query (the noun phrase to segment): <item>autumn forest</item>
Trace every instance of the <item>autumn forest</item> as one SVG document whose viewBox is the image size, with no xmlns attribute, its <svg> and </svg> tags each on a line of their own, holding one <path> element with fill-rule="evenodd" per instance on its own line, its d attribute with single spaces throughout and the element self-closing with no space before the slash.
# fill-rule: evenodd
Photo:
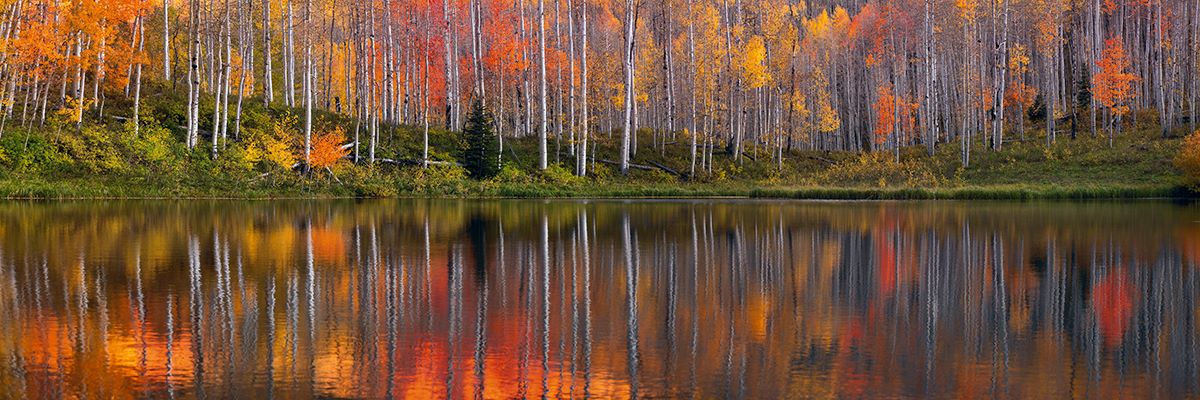
<svg viewBox="0 0 1200 400">
<path fill-rule="evenodd" d="M 801 159 L 837 164 L 832 154 L 870 154 L 899 163 L 905 148 L 917 155 L 951 152 L 958 169 L 969 169 L 979 153 L 1002 152 L 1016 141 L 1052 148 L 1064 138 L 1091 137 L 1110 148 L 1132 129 L 1177 138 L 1195 130 L 1200 43 L 1200 0 L 565 0 L 4 0 L 0 26 L 0 139 L 11 136 L 0 160 L 15 169 L 33 140 L 73 160 L 113 167 L 185 145 L 187 157 L 228 158 L 253 170 L 335 171 L 337 164 L 425 167 L 460 164 L 436 135 L 467 130 L 475 104 L 488 115 L 482 122 L 497 143 L 496 160 L 517 159 L 515 145 L 529 148 L 522 157 L 533 172 L 555 168 L 583 177 L 607 167 L 622 175 L 639 168 L 688 179 L 725 173 L 721 163 L 740 165 L 745 160 L 779 170 Z M 128 144 L 132 156 L 109 160 L 86 149 L 127 135 L 149 144 Z M 643 153 L 667 153 L 668 146 L 677 159 L 639 163 Z M 100 129 L 123 134 L 72 133 Z"/>
</svg>

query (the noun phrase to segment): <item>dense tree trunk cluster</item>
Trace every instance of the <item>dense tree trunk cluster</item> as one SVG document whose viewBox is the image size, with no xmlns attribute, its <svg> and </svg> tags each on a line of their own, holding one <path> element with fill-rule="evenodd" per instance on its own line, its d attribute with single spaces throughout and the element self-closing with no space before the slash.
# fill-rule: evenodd
<svg viewBox="0 0 1200 400">
<path fill-rule="evenodd" d="M 426 133 L 431 120 L 455 131 L 463 126 L 466 105 L 477 98 L 493 110 L 502 148 L 505 137 L 536 137 L 539 169 L 568 158 L 579 176 L 591 171 L 595 134 L 616 143 L 622 173 L 642 149 L 661 151 L 670 144 L 690 146 L 690 175 L 710 173 L 714 154 L 724 153 L 732 159 L 770 157 L 781 167 L 790 150 L 889 152 L 899 157 L 899 147 L 921 145 L 932 155 L 938 145 L 958 146 L 963 166 L 969 166 L 972 148 L 999 149 L 1031 130 L 1044 131 L 1048 146 L 1066 129 L 1073 138 L 1082 125 L 1111 138 L 1141 110 L 1150 110 L 1166 136 L 1176 127 L 1195 128 L 1200 44 L 1200 0 L 463 0 L 421 1 L 403 0 L 89 0 L 0 0 L 0 135 L 11 120 L 26 126 L 44 123 L 48 115 L 68 115 L 76 127 L 86 118 L 103 118 L 105 97 L 124 92 L 135 104 L 128 118 L 138 123 L 144 76 L 162 80 L 165 90 L 186 90 L 186 142 L 190 148 L 206 144 L 217 158 L 228 140 L 239 140 L 243 101 L 248 95 L 302 109 L 303 159 L 311 152 L 314 108 L 356 117 L 353 157 L 365 146 L 366 162 L 377 161 L 377 144 L 396 124 L 423 125 Z M 201 132 L 201 117 L 211 117 L 211 131 Z"/>
</svg>

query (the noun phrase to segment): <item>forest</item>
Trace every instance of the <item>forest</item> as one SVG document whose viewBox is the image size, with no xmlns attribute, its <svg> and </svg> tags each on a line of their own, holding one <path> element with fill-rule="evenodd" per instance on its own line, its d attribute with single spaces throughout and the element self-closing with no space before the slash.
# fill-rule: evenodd
<svg viewBox="0 0 1200 400">
<path fill-rule="evenodd" d="M 0 171 L 0 191 L 8 196 L 54 195 L 65 188 L 33 188 L 39 184 L 117 176 L 130 185 L 174 185 L 207 177 L 211 187 L 354 186 L 341 194 L 362 195 L 473 191 L 469 188 L 431 190 L 432 181 L 458 182 L 468 175 L 462 168 L 497 158 L 486 179 L 584 186 L 608 180 L 724 185 L 742 179 L 754 186 L 787 187 L 837 186 L 932 187 L 1082 181 L 1084 185 L 1152 183 L 1175 191 L 1200 181 L 1200 138 L 1195 133 L 1200 65 L 1200 0 L 161 0 L 0 0 Z M 464 148 L 487 152 L 487 157 L 464 155 Z"/>
</svg>

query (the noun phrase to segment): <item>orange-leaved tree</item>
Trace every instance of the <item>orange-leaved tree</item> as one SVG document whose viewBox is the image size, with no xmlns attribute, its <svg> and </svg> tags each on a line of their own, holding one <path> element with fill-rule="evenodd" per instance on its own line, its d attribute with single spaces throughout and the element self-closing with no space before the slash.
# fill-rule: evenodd
<svg viewBox="0 0 1200 400">
<path fill-rule="evenodd" d="M 1093 92 L 1097 101 L 1109 111 L 1109 144 L 1112 145 L 1112 131 L 1114 123 L 1119 124 L 1120 118 L 1130 112 L 1130 105 L 1135 95 L 1133 83 L 1139 79 L 1129 71 L 1131 62 L 1127 55 L 1123 41 L 1115 36 L 1106 40 L 1101 60 L 1095 61 L 1100 70 L 1093 78 Z"/>
<path fill-rule="evenodd" d="M 878 98 L 876 102 L 873 106 L 877 116 L 874 129 L 875 139 L 876 144 L 882 145 L 887 142 L 894 129 L 895 123 L 895 98 L 890 84 L 882 85 L 878 88 Z"/>
<path fill-rule="evenodd" d="M 310 167 L 316 169 L 321 169 L 330 168 L 349 154 L 350 148 L 344 146 L 345 138 L 345 134 L 342 128 L 338 127 L 330 131 L 318 135 L 314 138 L 313 145 L 309 160 Z"/>
</svg>

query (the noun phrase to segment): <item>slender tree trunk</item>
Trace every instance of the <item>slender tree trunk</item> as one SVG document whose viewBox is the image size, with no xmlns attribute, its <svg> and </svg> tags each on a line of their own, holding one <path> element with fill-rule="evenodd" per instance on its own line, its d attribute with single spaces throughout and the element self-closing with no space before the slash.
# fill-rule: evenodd
<svg viewBox="0 0 1200 400">
<path fill-rule="evenodd" d="M 624 115 L 624 121 L 620 145 L 619 168 L 621 174 L 628 174 L 631 137 L 634 133 L 633 128 L 635 93 L 634 80 L 635 39 L 634 35 L 636 27 L 635 14 L 635 0 L 626 0 L 626 9 L 624 51 L 625 94 Z"/>
<path fill-rule="evenodd" d="M 541 171 L 547 169 L 547 146 L 548 114 L 547 99 L 548 95 L 547 86 L 546 58 L 545 51 L 545 13 L 544 0 L 539 0 L 538 5 L 539 66 L 540 72 L 539 78 L 540 82 L 541 95 L 540 99 L 541 105 L 540 110 L 541 114 L 540 127 L 538 139 L 539 151 L 539 157 L 538 166 Z"/>
<path fill-rule="evenodd" d="M 577 174 L 580 176 L 587 176 L 587 168 L 589 133 L 590 121 L 589 115 L 588 58 L 588 16 L 587 1 L 585 0 L 580 3 L 581 25 L 581 98 L 582 102 L 581 113 L 581 132 L 580 149 L 577 155 Z"/>
<path fill-rule="evenodd" d="M 189 0 L 190 14 L 189 22 L 191 26 L 191 43 L 189 47 L 189 73 L 188 77 L 189 83 L 188 128 L 188 148 L 193 149 L 197 146 L 199 137 L 198 124 L 198 114 L 200 90 L 200 49 L 199 20 L 200 13 L 198 0 Z"/>
<path fill-rule="evenodd" d="M 992 147 L 997 151 L 1002 150 L 1003 144 L 1004 114 L 1004 99 L 1007 82 L 1006 77 L 1007 73 L 1008 45 L 1009 0 L 993 0 L 993 6 L 996 1 L 1003 2 L 1002 31 L 997 43 L 994 57 L 995 69 L 995 75 L 993 83 L 994 93 L 993 100 L 994 114 Z"/>
<path fill-rule="evenodd" d="M 1154 59 L 1154 68 L 1156 88 L 1156 101 L 1159 114 L 1159 118 L 1161 133 L 1163 138 L 1168 138 L 1171 126 L 1171 122 L 1166 103 L 1164 88 L 1167 84 L 1164 80 L 1163 29 L 1162 25 L 1163 19 L 1162 14 L 1163 0 L 1158 0 L 1156 6 L 1155 23 L 1155 33 L 1154 49 L 1156 56 Z"/>
<path fill-rule="evenodd" d="M 262 19 L 263 31 L 263 46 L 265 62 L 263 73 L 263 90 L 262 94 L 264 106 L 270 105 L 274 100 L 273 75 L 273 53 L 272 30 L 270 16 L 270 8 L 271 0 L 263 0 L 263 15 Z"/>
<path fill-rule="evenodd" d="M 429 91 L 429 79 L 430 57 L 429 50 L 430 40 L 429 29 L 424 29 L 425 35 L 424 61 L 423 72 L 423 86 L 422 93 L 424 111 L 422 112 L 423 120 L 422 147 L 422 168 L 428 168 L 429 162 Z M 430 25 L 432 24 L 432 17 L 427 15 L 427 20 Z"/>
<path fill-rule="evenodd" d="M 576 72 L 575 27 L 574 23 L 575 19 L 575 12 L 573 0 L 567 0 L 567 17 L 569 73 L 568 77 L 569 81 L 569 120 L 568 129 L 569 141 L 568 151 L 570 155 L 577 156 L 578 153 L 575 145 L 577 140 L 575 132 L 577 127 L 576 98 Z"/>
<path fill-rule="evenodd" d="M 293 0 L 288 0 L 286 14 L 287 22 L 285 28 L 286 43 L 285 70 L 285 80 L 286 90 L 285 105 L 291 107 L 295 107 L 295 81 L 296 77 L 295 65 L 296 61 L 295 42 L 294 9 Z"/>
<path fill-rule="evenodd" d="M 170 0 L 163 0 L 162 6 L 163 10 L 163 61 L 164 81 L 171 81 L 172 79 L 171 73 L 170 52 L 170 21 L 169 16 Z"/>
<path fill-rule="evenodd" d="M 690 98 L 691 112 L 690 121 L 689 119 L 691 141 L 690 148 L 690 157 L 689 176 L 694 178 L 695 174 L 697 158 L 697 137 L 700 133 L 696 130 L 697 106 L 696 98 L 698 91 L 698 83 L 695 50 L 695 35 L 693 5 L 694 1 L 688 0 L 688 32 L 689 54 L 689 68 L 691 76 L 691 94 Z"/>
<path fill-rule="evenodd" d="M 305 169 L 308 170 L 311 164 L 312 132 L 312 104 L 313 100 L 312 85 L 312 49 L 311 36 L 307 30 L 310 26 L 312 0 L 306 1 L 306 7 L 304 19 L 304 67 L 303 87 L 304 115 L 304 151 Z"/>
<path fill-rule="evenodd" d="M 134 89 L 133 116 L 132 120 L 134 127 L 134 133 L 136 138 L 140 133 L 140 105 L 141 81 L 143 66 L 139 60 L 134 71 Z M 140 54 L 144 51 L 145 36 L 144 35 L 144 17 L 139 15 L 136 20 L 137 32 L 136 41 L 138 42 L 137 53 Z M 34 89 L 36 90 L 36 84 Z"/>
</svg>

